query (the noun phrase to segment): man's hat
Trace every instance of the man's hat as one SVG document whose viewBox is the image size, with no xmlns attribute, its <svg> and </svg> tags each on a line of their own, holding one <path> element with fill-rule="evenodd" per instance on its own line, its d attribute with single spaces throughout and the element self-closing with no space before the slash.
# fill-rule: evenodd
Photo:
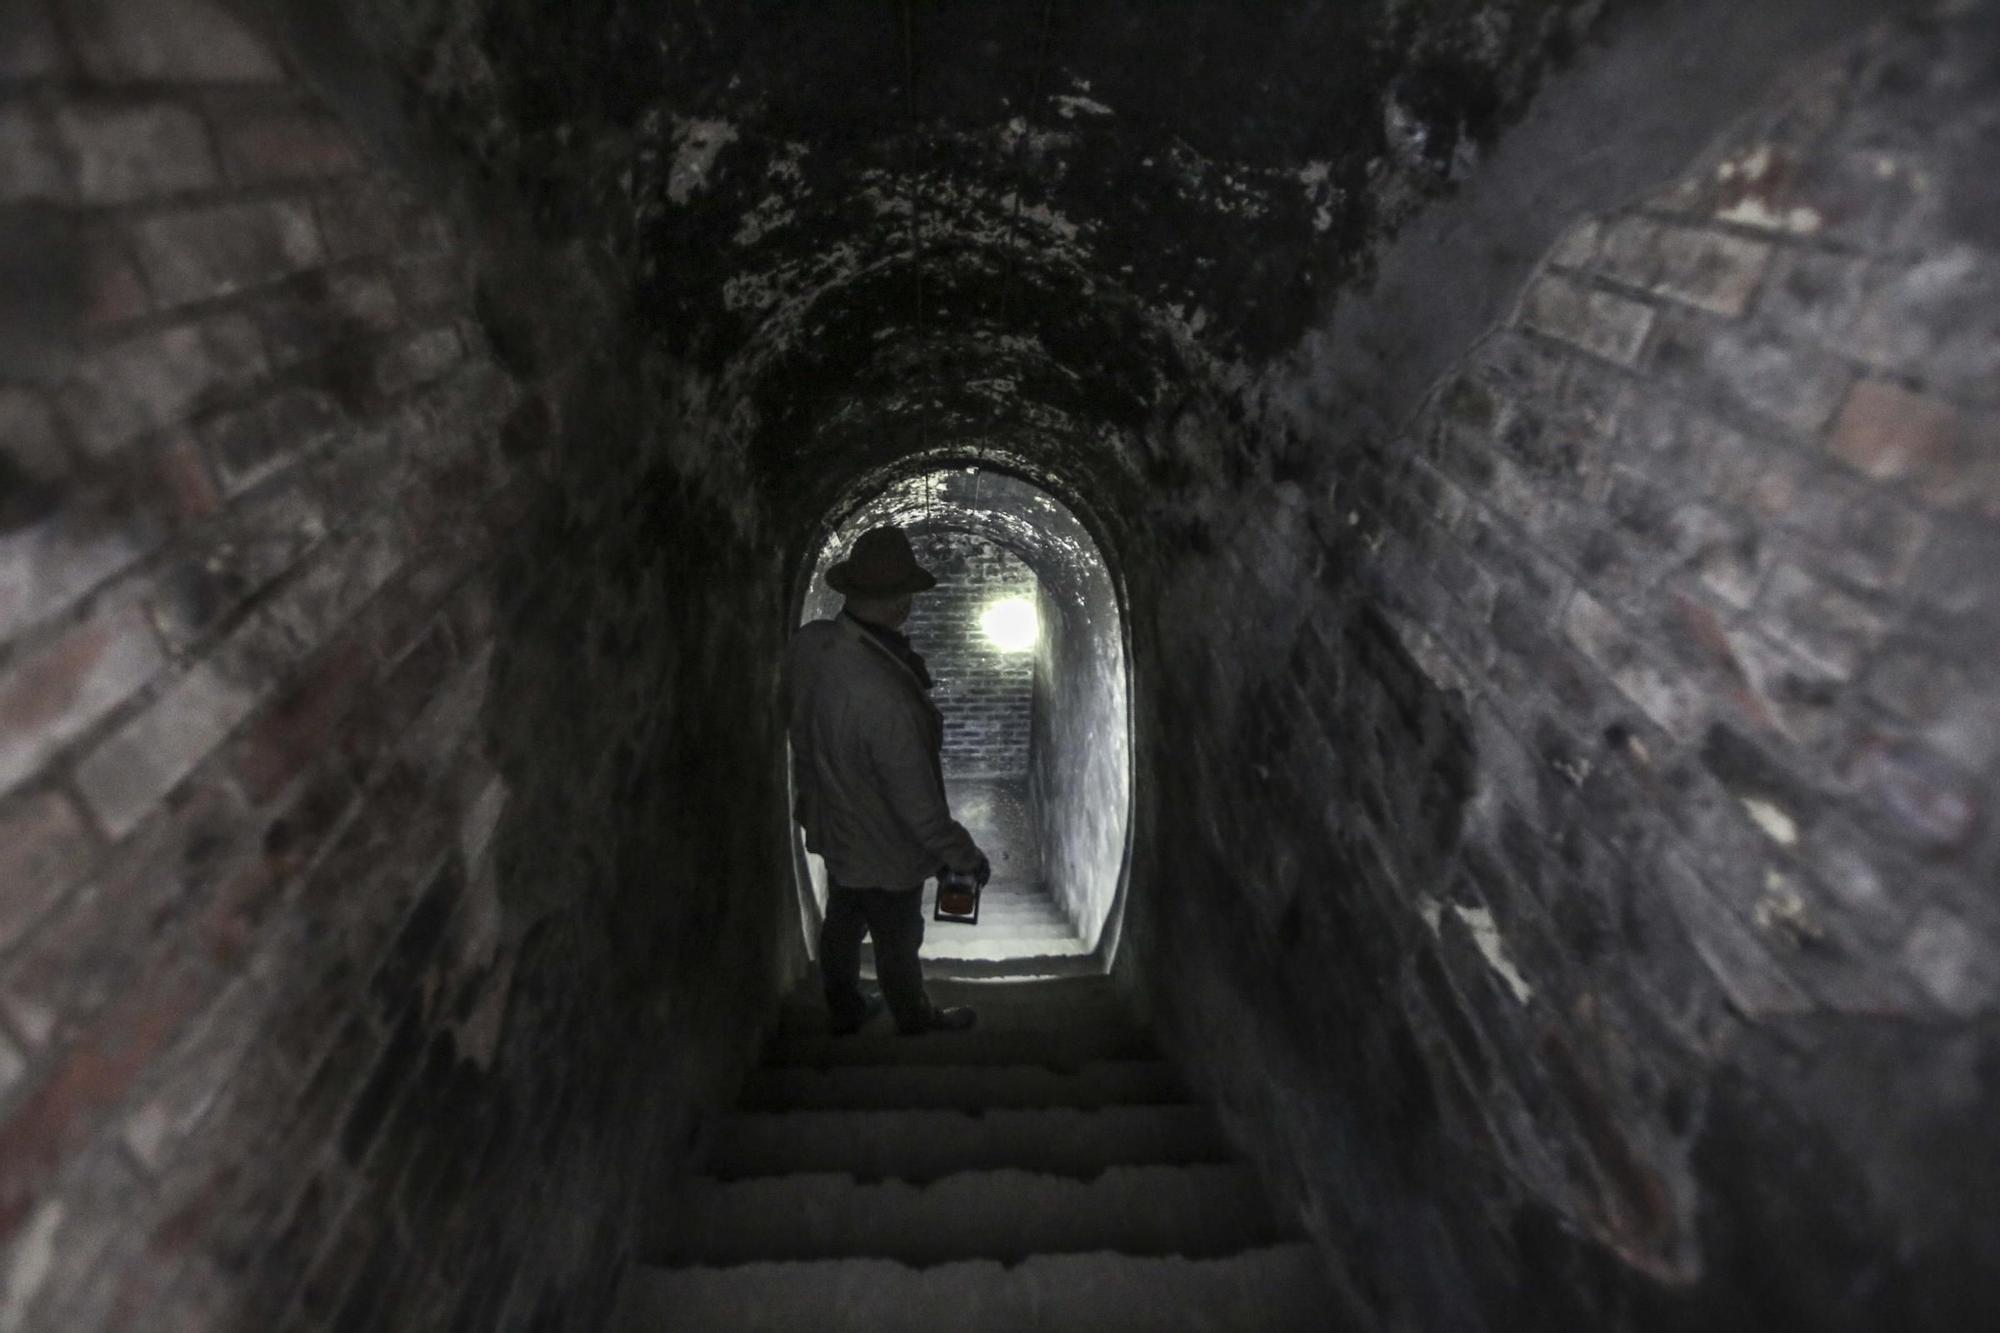
<svg viewBox="0 0 2000 1333">
<path fill-rule="evenodd" d="M 901 527 L 885 526 L 869 530 L 856 540 L 846 559 L 827 570 L 826 581 L 834 590 L 847 596 L 889 598 L 927 591 L 936 587 L 937 579 L 917 562 L 906 533 Z"/>
</svg>

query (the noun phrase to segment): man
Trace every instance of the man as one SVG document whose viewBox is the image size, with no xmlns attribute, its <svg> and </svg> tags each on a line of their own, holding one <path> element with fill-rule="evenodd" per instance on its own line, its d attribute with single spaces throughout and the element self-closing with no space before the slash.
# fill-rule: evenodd
<svg viewBox="0 0 2000 1333">
<path fill-rule="evenodd" d="M 824 857 L 830 884 L 819 954 L 831 1025 L 836 1034 L 858 1031 L 881 1002 L 864 997 L 859 985 L 859 949 L 864 934 L 873 935 L 877 974 L 898 1030 L 905 1034 L 971 1028 L 976 1017 L 970 1008 L 935 1008 L 925 993 L 918 955 L 924 932 L 921 885 L 943 867 L 984 882 L 991 872 L 985 855 L 948 810 L 942 779 L 942 718 L 928 693 L 932 684 L 924 662 L 901 633 L 915 594 L 935 588 L 937 580 L 918 563 L 902 528 L 880 527 L 864 533 L 825 578 L 845 599 L 841 615 L 802 626 L 788 648 L 784 672 L 798 821 L 805 831 L 807 849 Z"/>
</svg>

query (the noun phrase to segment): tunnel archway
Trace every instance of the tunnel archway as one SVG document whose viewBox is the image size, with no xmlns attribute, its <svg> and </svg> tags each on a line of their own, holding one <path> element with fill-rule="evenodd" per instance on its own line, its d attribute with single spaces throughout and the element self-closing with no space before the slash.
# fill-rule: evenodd
<svg viewBox="0 0 2000 1333">
<path fill-rule="evenodd" d="M 997 866 L 993 890 L 1048 897 L 1069 930 L 1025 934 L 1004 919 L 977 933 L 933 931 L 925 946 L 926 959 L 997 964 L 1025 959 L 1080 959 L 1108 969 L 1116 951 L 1124 902 L 1133 792 L 1129 647 L 1121 589 L 1091 528 L 1065 500 L 1031 482 L 977 462 L 933 462 L 856 489 L 824 519 L 794 582 L 793 623 L 837 615 L 842 601 L 823 577 L 862 531 L 884 524 L 902 525 L 942 577 L 939 590 L 925 598 L 937 611 L 913 619 L 910 632 L 918 649 L 932 658 L 938 699 L 947 714 L 946 779 L 954 810 L 986 848 Z M 813 940 L 826 896 L 825 870 L 792 828 L 793 861 L 805 934 Z M 1032 633 L 1021 640 L 991 633 L 988 612 L 1032 601 Z"/>
</svg>

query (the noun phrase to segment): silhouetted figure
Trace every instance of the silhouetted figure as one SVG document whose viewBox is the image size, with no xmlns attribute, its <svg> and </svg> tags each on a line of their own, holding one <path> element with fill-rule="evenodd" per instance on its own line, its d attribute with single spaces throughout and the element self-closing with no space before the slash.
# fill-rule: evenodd
<svg viewBox="0 0 2000 1333">
<path fill-rule="evenodd" d="M 868 530 L 826 575 L 828 585 L 846 598 L 841 615 L 804 625 L 786 651 L 785 685 L 796 797 L 795 817 L 805 831 L 807 849 L 824 857 L 830 884 L 819 957 L 833 1031 L 856 1032 L 880 1003 L 864 996 L 859 984 L 859 950 L 864 934 L 873 936 L 878 980 L 901 1033 L 970 1028 L 975 1018 L 970 1007 L 937 1008 L 925 993 L 918 955 L 924 933 L 921 886 L 942 867 L 986 881 L 991 871 L 986 857 L 948 808 L 942 776 L 942 717 L 929 695 L 931 680 L 923 659 L 900 632 L 916 594 L 935 588 L 937 579 L 919 564 L 901 527 Z"/>
</svg>

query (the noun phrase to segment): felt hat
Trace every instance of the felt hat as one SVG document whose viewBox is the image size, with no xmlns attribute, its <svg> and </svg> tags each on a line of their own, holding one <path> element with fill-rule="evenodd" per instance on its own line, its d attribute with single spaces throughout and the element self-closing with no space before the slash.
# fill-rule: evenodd
<svg viewBox="0 0 2000 1333">
<path fill-rule="evenodd" d="M 869 530 L 856 540 L 846 559 L 827 570 L 826 581 L 832 589 L 847 596 L 885 598 L 896 597 L 926 591 L 936 587 L 937 579 L 917 562 L 906 533 L 901 527 L 885 526 Z"/>
</svg>

